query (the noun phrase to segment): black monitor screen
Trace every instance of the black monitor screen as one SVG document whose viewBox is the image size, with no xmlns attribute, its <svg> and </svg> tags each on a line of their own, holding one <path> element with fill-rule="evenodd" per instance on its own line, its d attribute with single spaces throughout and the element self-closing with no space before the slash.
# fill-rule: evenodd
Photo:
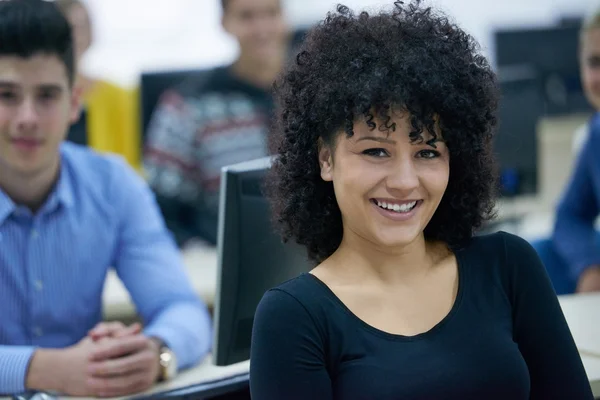
<svg viewBox="0 0 600 400">
<path fill-rule="evenodd" d="M 503 29 L 495 32 L 496 62 L 499 67 L 532 62 L 538 64 L 542 69 L 567 71 L 578 74 L 578 58 L 579 26 L 563 25 L 562 26 L 538 28 L 530 27 L 519 29 Z"/>
<path fill-rule="evenodd" d="M 543 94 L 544 113 L 550 115 L 558 115 L 579 112 L 589 112 L 591 108 L 586 99 L 583 91 L 580 78 L 578 54 L 579 42 L 579 26 L 575 24 L 562 24 L 557 26 L 541 28 L 530 27 L 519 29 L 507 29 L 495 31 L 495 49 L 496 63 L 499 69 L 512 66 L 528 65 L 535 69 L 540 81 L 540 90 Z"/>
<path fill-rule="evenodd" d="M 501 191 L 504 196 L 511 196 L 531 194 L 536 194 L 538 188 L 537 169 L 538 160 L 537 129 L 538 123 L 543 113 L 543 103 L 539 89 L 539 82 L 535 74 L 529 73 L 525 70 L 517 73 L 507 74 L 499 74 L 501 98 L 500 100 L 498 128 L 494 142 L 494 149 L 500 168 Z"/>
<path fill-rule="evenodd" d="M 284 244 L 279 235 L 274 232 L 269 203 L 263 195 L 263 181 L 270 165 L 270 158 L 268 157 L 223 168 L 221 184 L 221 202 L 219 210 L 218 246 L 218 274 L 217 297 L 215 303 L 215 332 L 214 361 L 216 365 L 227 365 L 249 359 L 252 328 L 255 311 L 260 300 L 267 290 L 312 269 L 305 248 L 292 242 Z"/>
</svg>

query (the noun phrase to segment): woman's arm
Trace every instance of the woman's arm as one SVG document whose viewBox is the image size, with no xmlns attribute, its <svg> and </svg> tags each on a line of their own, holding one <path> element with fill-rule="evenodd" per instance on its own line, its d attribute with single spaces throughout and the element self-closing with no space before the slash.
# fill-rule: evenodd
<svg viewBox="0 0 600 400">
<path fill-rule="evenodd" d="M 505 246 L 507 266 L 510 275 L 508 291 L 513 310 L 513 335 L 529 369 L 531 385 L 530 400 L 557 399 L 593 399 L 590 384 L 577 349 L 556 295 L 543 265 L 534 249 L 523 239 L 510 235 L 505 235 Z"/>
<path fill-rule="evenodd" d="M 304 306 L 294 297 L 285 291 L 274 289 L 265 294 L 256 311 L 253 328 L 250 369 L 250 382 L 251 396 L 253 400 L 301 400 L 312 399 L 327 400 L 333 398 L 330 378 L 326 369 L 323 339 L 314 320 Z"/>
</svg>

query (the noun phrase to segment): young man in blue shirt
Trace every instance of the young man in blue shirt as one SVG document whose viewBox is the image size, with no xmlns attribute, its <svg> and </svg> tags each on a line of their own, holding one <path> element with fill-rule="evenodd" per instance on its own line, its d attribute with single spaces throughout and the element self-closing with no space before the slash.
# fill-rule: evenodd
<svg viewBox="0 0 600 400">
<path fill-rule="evenodd" d="M 0 394 L 10 394 L 31 390 L 52 391 L 74 396 L 121 396 L 145 390 L 158 380 L 168 378 L 177 367 L 184 368 L 197 363 L 210 347 L 210 316 L 194 292 L 186 275 L 177 249 L 165 226 L 151 192 L 143 180 L 123 161 L 113 156 L 103 155 L 63 141 L 70 125 L 78 116 L 79 96 L 72 88 L 75 69 L 70 24 L 52 2 L 40 0 L 8 0 L 0 2 L 0 302 L 2 309 L 0 328 Z M 144 323 L 144 328 L 101 323 L 103 286 L 109 266 L 114 268 L 129 292 Z"/>
</svg>

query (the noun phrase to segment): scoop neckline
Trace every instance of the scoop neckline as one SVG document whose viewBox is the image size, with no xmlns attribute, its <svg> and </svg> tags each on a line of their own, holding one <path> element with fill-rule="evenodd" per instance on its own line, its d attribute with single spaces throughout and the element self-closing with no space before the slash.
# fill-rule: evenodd
<svg viewBox="0 0 600 400">
<path fill-rule="evenodd" d="M 458 284 L 457 293 L 450 311 L 441 320 L 428 330 L 414 335 L 404 335 L 391 333 L 375 327 L 371 325 L 359 317 L 344 304 L 344 303 L 333 291 L 327 284 L 314 275 L 308 272 L 303 273 L 320 286 L 335 302 L 337 306 L 360 326 L 371 333 L 388 340 L 401 341 L 417 341 L 426 339 L 434 335 L 446 326 L 454 317 L 458 312 L 462 303 L 467 282 L 462 251 L 459 250 L 454 252 L 456 258 L 457 266 Z"/>
</svg>

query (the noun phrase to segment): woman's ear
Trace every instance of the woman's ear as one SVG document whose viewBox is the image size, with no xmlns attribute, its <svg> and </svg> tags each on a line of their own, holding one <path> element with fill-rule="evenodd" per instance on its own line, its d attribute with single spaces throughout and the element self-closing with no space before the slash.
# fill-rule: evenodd
<svg viewBox="0 0 600 400">
<path fill-rule="evenodd" d="M 319 157 L 319 161 L 321 176 L 324 181 L 332 181 L 333 177 L 332 173 L 333 165 L 331 147 L 324 142 L 321 137 L 318 140 Z"/>
</svg>

